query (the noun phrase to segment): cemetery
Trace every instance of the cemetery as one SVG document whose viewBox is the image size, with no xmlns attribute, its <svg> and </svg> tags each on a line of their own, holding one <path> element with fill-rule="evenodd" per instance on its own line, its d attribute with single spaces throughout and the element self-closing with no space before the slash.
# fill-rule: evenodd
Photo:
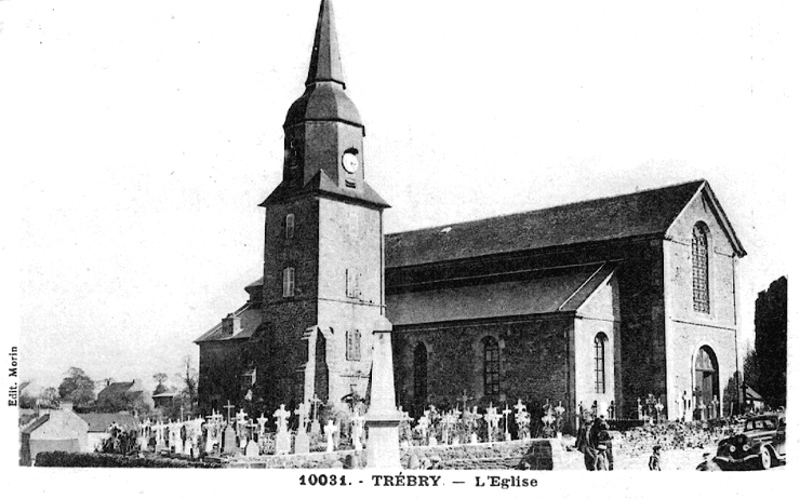
<svg viewBox="0 0 800 499">
<path fill-rule="evenodd" d="M 282 468 L 360 469 L 374 467 L 368 451 L 370 434 L 378 431 L 369 427 L 370 411 L 363 399 L 354 397 L 336 410 L 315 400 L 292 408 L 281 405 L 271 414 L 250 415 L 230 402 L 225 405 L 225 412 L 178 421 L 141 421 L 135 430 L 108 429 L 110 436 L 98 452 L 69 454 L 63 452 L 43 453 L 37 459 L 36 466 L 165 467 L 237 468 L 267 469 Z M 478 407 L 467 402 L 471 399 L 465 394 L 449 408 L 431 406 L 416 420 L 400 407 L 389 411 L 395 422 L 399 466 L 408 470 L 441 469 L 486 470 L 493 469 L 530 469 L 543 470 L 582 469 L 580 454 L 575 447 L 575 437 L 560 432 L 568 415 L 559 401 L 535 409 L 521 400 L 512 405 Z M 613 419 L 613 407 L 580 407 L 584 417 L 601 418 L 610 424 L 617 462 L 635 468 L 644 460 L 654 445 L 660 445 L 666 452 L 688 452 L 692 470 L 699 461 L 703 449 L 714 449 L 717 441 L 736 430 L 736 421 L 719 419 L 664 421 L 663 406 L 651 395 L 643 399 L 639 416 L 636 420 Z M 381 394 L 373 389 L 374 405 L 383 405 Z M 391 454 L 391 444 L 381 443 L 380 454 Z"/>
</svg>

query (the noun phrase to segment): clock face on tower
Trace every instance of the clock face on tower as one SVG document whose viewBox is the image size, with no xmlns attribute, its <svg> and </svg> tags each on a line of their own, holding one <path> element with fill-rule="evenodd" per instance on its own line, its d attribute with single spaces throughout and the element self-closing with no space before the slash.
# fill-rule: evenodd
<svg viewBox="0 0 800 499">
<path fill-rule="evenodd" d="M 342 165 L 345 171 L 350 174 L 354 174 L 358 170 L 359 166 L 359 161 L 356 155 L 350 152 L 345 152 L 342 157 Z"/>
</svg>

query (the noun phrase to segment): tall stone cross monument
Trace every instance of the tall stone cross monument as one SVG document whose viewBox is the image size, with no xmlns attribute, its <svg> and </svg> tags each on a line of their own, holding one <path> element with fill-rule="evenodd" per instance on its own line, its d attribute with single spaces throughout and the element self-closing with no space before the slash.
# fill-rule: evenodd
<svg viewBox="0 0 800 499">
<path fill-rule="evenodd" d="M 367 468 L 389 468 L 400 469 L 399 425 L 403 415 L 396 409 L 391 340 L 391 333 L 392 325 L 385 317 L 381 317 L 376 323 L 373 329 L 372 378 L 369 409 L 366 415 L 366 426 L 368 430 L 367 449 Z"/>
</svg>

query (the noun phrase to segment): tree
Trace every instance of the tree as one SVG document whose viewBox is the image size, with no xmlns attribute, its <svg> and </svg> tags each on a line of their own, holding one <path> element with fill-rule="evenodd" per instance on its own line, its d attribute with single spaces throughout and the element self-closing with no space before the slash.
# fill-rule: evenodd
<svg viewBox="0 0 800 499">
<path fill-rule="evenodd" d="M 88 405 L 94 401 L 94 381 L 89 378 L 82 369 L 75 367 L 70 367 L 66 376 L 58 388 L 58 392 L 59 396 L 62 400 L 71 402 L 78 406 L 83 406 Z"/>
<path fill-rule="evenodd" d="M 154 381 L 156 381 L 157 385 L 153 392 L 153 395 L 157 395 L 169 391 L 169 390 L 165 383 L 168 379 L 168 374 L 161 372 L 157 373 L 153 376 Z"/>
<path fill-rule="evenodd" d="M 38 403 L 39 406 L 45 408 L 54 408 L 58 407 L 60 399 L 59 393 L 57 389 L 53 387 L 48 387 L 43 390 L 39 396 Z"/>
<path fill-rule="evenodd" d="M 198 373 L 192 366 L 191 356 L 188 355 L 183 358 L 183 363 L 184 371 L 178 374 L 184 385 L 181 391 L 184 398 L 188 404 L 187 408 L 190 414 L 194 412 L 194 407 L 197 397 Z"/>
<path fill-rule="evenodd" d="M 759 393 L 761 392 L 762 388 L 758 357 L 756 351 L 752 349 L 749 349 L 743 361 L 743 367 L 744 383 L 745 383 Z"/>
</svg>

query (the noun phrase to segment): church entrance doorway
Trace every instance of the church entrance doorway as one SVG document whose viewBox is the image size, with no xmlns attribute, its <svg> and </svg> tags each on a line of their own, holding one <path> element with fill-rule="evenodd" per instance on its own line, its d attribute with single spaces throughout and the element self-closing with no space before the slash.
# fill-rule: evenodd
<svg viewBox="0 0 800 499">
<path fill-rule="evenodd" d="M 708 419 L 710 415 L 716 414 L 716 408 L 719 403 L 719 370 L 716 356 L 711 348 L 705 346 L 700 348 L 695 360 L 694 371 L 695 369 L 695 384 L 694 389 L 695 409 L 694 419 Z"/>
</svg>

